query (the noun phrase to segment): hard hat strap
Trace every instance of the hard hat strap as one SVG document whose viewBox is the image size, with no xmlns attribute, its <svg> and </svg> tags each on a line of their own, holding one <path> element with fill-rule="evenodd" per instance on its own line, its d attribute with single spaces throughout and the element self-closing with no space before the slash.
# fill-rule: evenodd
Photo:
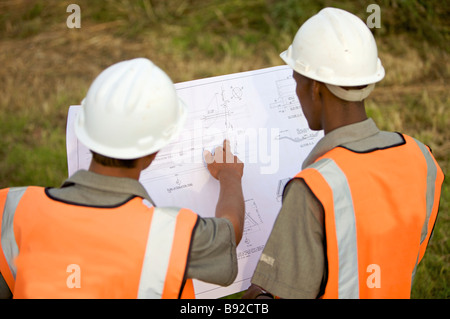
<svg viewBox="0 0 450 319">
<path fill-rule="evenodd" d="M 375 83 L 370 84 L 365 87 L 366 88 L 361 89 L 351 90 L 347 90 L 339 86 L 337 86 L 325 83 L 326 87 L 336 96 L 342 99 L 342 100 L 355 102 L 356 101 L 361 101 L 368 97 L 369 95 L 373 90 L 375 86 Z"/>
</svg>

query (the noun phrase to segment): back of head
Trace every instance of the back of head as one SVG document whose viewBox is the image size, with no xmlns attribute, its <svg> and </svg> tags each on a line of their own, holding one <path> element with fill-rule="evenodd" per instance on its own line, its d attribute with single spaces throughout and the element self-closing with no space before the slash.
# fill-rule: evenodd
<svg viewBox="0 0 450 319">
<path fill-rule="evenodd" d="M 108 157 L 120 159 L 134 159 L 154 153 L 170 143 L 181 131 L 186 115 L 184 106 L 177 96 L 175 88 L 170 78 L 158 67 L 149 60 L 144 58 L 138 58 L 114 64 L 106 69 L 95 79 L 82 103 L 82 109 L 75 123 L 75 132 L 79 140 L 90 149 L 97 153 Z"/>
<path fill-rule="evenodd" d="M 360 94 L 356 94 L 358 99 L 366 97 L 373 88 L 373 84 L 381 80 L 385 74 L 384 69 L 378 56 L 376 43 L 371 32 L 361 19 L 347 11 L 335 8 L 325 8 L 309 19 L 301 26 L 289 48 L 280 55 L 282 59 L 296 71 L 304 76 L 327 84 L 328 88 L 347 86 L 354 87 L 368 85 L 372 85 Z M 355 100 L 355 97 L 339 96 L 345 100 Z M 329 89 L 334 94 L 338 90 Z M 341 94 L 345 95 L 345 91 L 336 93 Z"/>
</svg>

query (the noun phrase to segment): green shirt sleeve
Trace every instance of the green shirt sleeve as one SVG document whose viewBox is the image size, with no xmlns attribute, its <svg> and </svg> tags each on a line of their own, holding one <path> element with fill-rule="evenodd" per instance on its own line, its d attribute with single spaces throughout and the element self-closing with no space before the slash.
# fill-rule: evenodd
<svg viewBox="0 0 450 319">
<path fill-rule="evenodd" d="M 320 294 L 323 284 L 326 280 L 326 267 L 324 225 L 324 214 L 322 205 L 312 193 L 302 179 L 295 179 L 288 184 L 284 194 L 282 207 L 280 211 L 252 278 L 252 283 L 260 286 L 274 295 L 283 298 L 316 298 Z"/>
<path fill-rule="evenodd" d="M 193 236 L 188 266 L 187 277 L 201 280 L 205 282 L 226 286 L 231 284 L 237 276 L 238 268 L 237 263 L 236 246 L 234 229 L 230 221 L 225 218 L 200 218 Z"/>
</svg>

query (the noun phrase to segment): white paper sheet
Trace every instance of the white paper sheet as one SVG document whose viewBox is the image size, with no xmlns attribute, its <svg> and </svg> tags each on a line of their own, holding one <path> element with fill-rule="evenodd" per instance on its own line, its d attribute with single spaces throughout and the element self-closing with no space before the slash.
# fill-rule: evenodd
<svg viewBox="0 0 450 319">
<path fill-rule="evenodd" d="M 243 182 L 243 188 L 246 210 L 244 235 L 237 249 L 239 272 L 234 283 L 226 288 L 195 280 L 194 284 L 197 298 L 217 298 L 244 290 L 250 285 L 250 280 L 280 208 L 283 187 L 290 178 L 300 171 L 302 162 L 324 133 L 310 131 L 295 93 L 295 82 L 292 78 L 292 71 L 287 65 L 203 79 L 176 84 L 177 93 L 188 106 L 188 120 L 179 139 L 160 151 L 151 166 L 142 172 L 140 180 L 157 206 L 175 206 L 188 208 L 204 217 L 214 216 L 219 190 L 219 183 L 207 171 L 202 154 L 204 149 L 212 150 L 214 146 L 221 145 L 224 138 L 230 139 L 233 151 L 245 164 Z M 69 176 L 80 169 L 88 169 L 91 158 L 90 151 L 78 141 L 74 133 L 73 124 L 80 106 L 70 106 L 67 127 L 67 147 Z"/>
</svg>

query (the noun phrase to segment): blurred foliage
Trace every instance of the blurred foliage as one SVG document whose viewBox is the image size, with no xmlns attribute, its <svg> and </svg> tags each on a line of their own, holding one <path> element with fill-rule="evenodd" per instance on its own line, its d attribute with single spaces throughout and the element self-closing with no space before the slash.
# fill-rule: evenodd
<svg viewBox="0 0 450 319">
<path fill-rule="evenodd" d="M 450 37 L 450 2 L 446 0 L 386 0 L 372 1 L 292 0 L 208 0 L 137 0 L 133 1 L 119 0 L 80 0 L 75 2 L 81 6 L 83 20 L 99 23 L 115 22 L 117 27 L 114 32 L 119 36 L 136 37 L 155 27 L 165 33 L 177 28 L 183 28 L 178 36 L 186 41 L 183 46 L 203 47 L 202 34 L 208 34 L 220 37 L 237 37 L 251 44 L 260 41 L 268 41 L 277 46 L 280 32 L 294 35 L 300 25 L 323 7 L 331 6 L 340 8 L 353 12 L 365 22 L 370 13 L 366 11 L 368 4 L 373 3 L 380 5 L 382 28 L 372 30 L 377 35 L 383 36 L 407 34 L 410 41 L 420 43 L 424 41 L 448 50 Z M 3 37 L 10 38 L 31 36 L 43 30 L 67 4 L 55 0 L 17 1 L 19 10 L 3 12 L 0 21 L 0 31 Z"/>
</svg>

